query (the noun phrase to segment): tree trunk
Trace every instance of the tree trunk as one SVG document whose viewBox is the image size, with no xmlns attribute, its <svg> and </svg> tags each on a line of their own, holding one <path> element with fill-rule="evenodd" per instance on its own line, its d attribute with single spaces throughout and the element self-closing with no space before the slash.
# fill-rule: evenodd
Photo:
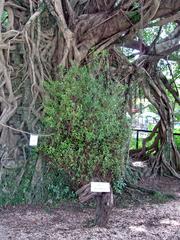
<svg viewBox="0 0 180 240">
<path fill-rule="evenodd" d="M 23 201 L 30 202 L 43 200 L 38 197 L 41 193 L 36 190 L 40 188 L 40 182 L 37 176 L 37 167 L 39 165 L 38 174 L 41 175 L 42 167 L 39 163 L 38 158 L 34 152 L 30 150 L 29 143 L 29 136 L 32 132 L 37 134 L 42 132 L 41 122 L 39 121 L 42 114 L 42 100 L 44 95 L 43 86 L 44 79 L 49 79 L 52 68 L 52 62 L 55 46 L 56 34 L 53 35 L 47 26 L 50 22 L 48 18 L 46 20 L 46 26 L 43 25 L 43 18 L 40 26 L 38 11 L 35 12 L 36 6 L 30 1 L 23 0 L 20 5 L 16 2 L 12 3 L 2 1 L 6 3 L 0 3 L 0 9 L 8 11 L 8 19 L 10 27 L 4 31 L 0 31 L 0 39 L 6 48 L 2 49 L 0 45 L 0 159 L 0 204 L 12 203 L 17 193 L 21 196 Z M 32 194 L 27 194 L 28 190 Z M 23 182 L 23 186 L 19 185 Z M 36 200 L 34 196 L 36 194 Z"/>
<path fill-rule="evenodd" d="M 157 71 L 157 63 L 150 63 L 148 59 L 144 61 L 142 67 L 146 70 L 139 73 L 137 73 L 139 79 L 143 79 L 140 82 L 144 92 L 145 96 L 152 104 L 156 109 L 159 114 L 160 118 L 160 122 L 155 127 L 152 135 L 143 141 L 143 148 L 132 154 L 140 159 L 145 159 L 149 158 L 150 163 L 152 172 L 151 171 L 151 175 L 162 174 L 166 173 L 171 174 L 180 179 L 180 175 L 176 172 L 180 171 L 180 155 L 174 142 L 173 131 L 173 111 L 171 107 L 170 102 L 165 91 L 159 75 Z M 146 146 L 146 144 L 157 132 L 157 135 L 155 139 L 153 144 L 149 147 Z"/>
<path fill-rule="evenodd" d="M 44 81 L 53 78 L 56 74 L 59 63 L 65 65 L 68 70 L 72 63 L 78 64 L 87 63 L 89 56 L 96 50 L 102 51 L 103 50 L 120 38 L 122 42 L 133 36 L 143 26 L 147 26 L 152 19 L 178 13 L 180 6 L 179 1 L 173 0 L 160 1 L 156 0 L 147 1 L 143 7 L 138 10 L 138 14 L 143 16 L 143 21 L 134 24 L 129 18 L 134 1 L 119 1 L 120 5 L 115 6 L 115 1 L 96 1 L 67 1 L 53 0 L 36 1 L 32 0 L 10 1 L 3 0 L 0 4 L 0 17 L 5 9 L 7 16 L 0 25 L 0 125 L 0 194 L 11 192 L 11 187 L 7 184 L 15 179 L 20 183 L 27 165 L 27 159 L 31 158 L 28 145 L 29 133 L 41 133 L 43 129 L 39 123 L 43 111 L 42 104 L 44 93 L 43 87 Z M 165 97 L 159 103 L 159 98 L 158 83 L 155 87 L 147 83 L 147 87 L 151 89 L 150 94 L 145 92 L 146 96 L 151 100 L 152 96 L 156 98 L 152 102 L 159 111 L 161 118 L 161 125 L 160 129 L 162 148 L 158 150 L 157 156 L 166 165 L 171 169 L 180 169 L 179 156 L 173 142 L 172 131 L 172 112 Z M 110 74 L 115 81 L 119 81 L 119 76 L 121 76 L 121 80 L 129 89 L 134 67 L 129 64 L 121 63 L 121 54 L 120 58 L 114 59 L 114 55 L 110 53 L 110 63 L 112 59 L 112 68 L 109 69 Z M 169 162 L 163 160 L 165 155 L 169 158 L 175 159 Z M 9 181 L 5 177 L 10 175 L 15 177 Z M 34 189 L 36 184 L 34 179 L 32 185 Z M 168 152 L 166 147 L 169 147 L 172 151 Z M 2 25 L 8 21 L 8 26 Z M 18 171 L 21 167 L 23 171 Z"/>
<path fill-rule="evenodd" d="M 95 224 L 100 227 L 104 227 L 107 226 L 109 219 L 113 206 L 113 195 L 112 191 L 109 193 L 102 193 L 98 195 L 95 197 L 96 203 L 96 213 Z"/>
<path fill-rule="evenodd" d="M 84 203 L 90 200 L 95 199 L 96 205 L 96 211 L 95 224 L 100 227 L 105 227 L 108 223 L 109 218 L 113 207 L 113 195 L 112 188 L 110 192 L 106 193 L 101 193 L 91 192 L 91 183 L 87 184 L 82 187 L 76 192 L 79 197 L 79 201 L 82 203 Z"/>
</svg>

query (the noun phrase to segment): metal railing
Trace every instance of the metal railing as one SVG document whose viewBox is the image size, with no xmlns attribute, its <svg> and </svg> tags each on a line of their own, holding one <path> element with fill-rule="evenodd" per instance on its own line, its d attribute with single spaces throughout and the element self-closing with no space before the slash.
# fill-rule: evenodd
<svg viewBox="0 0 180 240">
<path fill-rule="evenodd" d="M 139 142 L 140 134 L 138 133 L 142 132 L 147 133 L 152 133 L 152 131 L 151 130 L 137 129 L 133 129 L 131 130 L 136 132 L 136 148 L 137 150 L 139 146 Z M 180 136 L 180 133 L 173 133 L 174 136 Z M 159 132 L 154 132 L 157 133 Z"/>
</svg>

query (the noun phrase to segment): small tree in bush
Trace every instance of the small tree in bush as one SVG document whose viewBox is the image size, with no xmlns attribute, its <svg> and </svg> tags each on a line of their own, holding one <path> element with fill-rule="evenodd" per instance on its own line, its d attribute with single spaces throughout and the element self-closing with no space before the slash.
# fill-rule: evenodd
<svg viewBox="0 0 180 240">
<path fill-rule="evenodd" d="M 60 71 L 60 79 L 56 81 L 50 81 L 46 84 L 46 88 L 48 95 L 44 103 L 44 118 L 43 122 L 46 128 L 55 133 L 45 141 L 41 146 L 41 150 L 48 159 L 59 168 L 64 169 L 70 176 L 73 184 L 76 188 L 88 182 L 94 177 L 111 182 L 124 174 L 126 162 L 125 153 L 127 150 L 127 139 L 129 134 L 125 112 L 124 87 L 120 84 L 107 80 L 103 73 L 97 74 L 97 68 L 91 66 L 91 70 L 87 67 L 80 67 L 74 66 L 67 72 L 64 70 Z"/>
<path fill-rule="evenodd" d="M 62 69 L 60 72 L 60 79 L 56 81 L 51 81 L 46 84 L 46 88 L 48 95 L 44 103 L 44 118 L 43 122 L 46 128 L 55 133 L 42 144 L 41 149 L 44 156 L 49 159 L 51 163 L 57 167 L 63 169 L 70 177 L 75 190 L 76 189 L 87 183 L 80 191 L 83 198 L 79 197 L 84 202 L 94 196 L 96 196 L 97 203 L 96 218 L 96 224 L 103 226 L 107 223 L 112 204 L 112 192 L 109 194 L 95 194 L 90 192 L 88 182 L 93 179 L 112 182 L 120 178 L 124 175 L 126 167 L 126 162 L 128 146 L 128 139 L 129 131 L 126 115 L 125 90 L 124 86 L 113 81 L 107 79 L 106 68 L 102 70 L 102 66 L 97 62 L 89 67 L 80 67 L 74 66 L 69 70 Z"/>
</svg>

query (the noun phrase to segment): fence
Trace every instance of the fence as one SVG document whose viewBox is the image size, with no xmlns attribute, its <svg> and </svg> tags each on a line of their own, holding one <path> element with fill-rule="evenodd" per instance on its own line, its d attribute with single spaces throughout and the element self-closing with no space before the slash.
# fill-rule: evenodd
<svg viewBox="0 0 180 240">
<path fill-rule="evenodd" d="M 139 145 L 139 140 L 141 131 L 143 133 L 151 133 L 153 132 L 149 130 L 139 129 L 131 129 L 136 132 L 136 149 L 138 149 Z M 176 136 L 180 136 L 180 133 L 175 133 L 172 135 Z"/>
</svg>

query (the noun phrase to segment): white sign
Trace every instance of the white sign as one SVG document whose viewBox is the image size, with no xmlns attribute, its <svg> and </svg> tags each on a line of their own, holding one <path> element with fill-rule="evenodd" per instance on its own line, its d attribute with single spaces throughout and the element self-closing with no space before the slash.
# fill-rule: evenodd
<svg viewBox="0 0 180 240">
<path fill-rule="evenodd" d="M 37 146 L 38 142 L 38 135 L 31 134 L 30 137 L 29 145 L 32 146 Z"/>
<path fill-rule="evenodd" d="M 110 183 L 106 182 L 91 182 L 91 192 L 100 192 L 98 193 L 103 192 L 110 192 Z"/>
</svg>

